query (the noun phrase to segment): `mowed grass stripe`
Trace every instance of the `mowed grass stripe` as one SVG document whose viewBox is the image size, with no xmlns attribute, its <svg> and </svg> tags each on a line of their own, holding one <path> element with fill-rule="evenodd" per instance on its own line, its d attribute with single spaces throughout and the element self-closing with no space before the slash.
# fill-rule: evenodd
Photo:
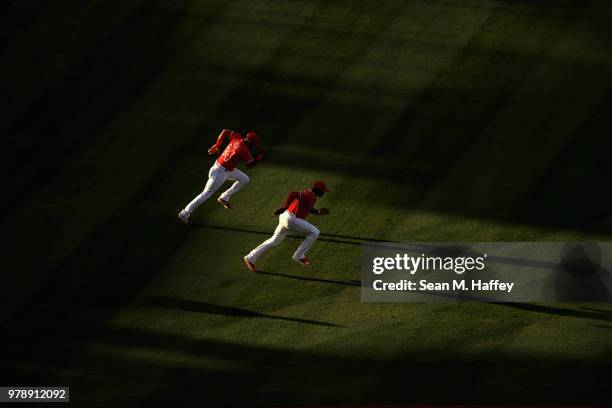
<svg viewBox="0 0 612 408">
<path fill-rule="evenodd" d="M 380 145 L 393 147 L 400 143 L 397 136 L 389 137 L 384 131 L 393 117 L 401 114 L 401 109 L 407 109 L 428 86 L 436 72 L 446 69 L 452 58 L 480 25 L 490 11 L 486 9 L 466 16 L 452 14 L 453 10 L 433 8 L 419 3 L 411 3 L 398 14 L 403 18 L 395 20 L 392 14 L 388 20 L 384 11 L 380 19 L 385 21 L 385 26 L 377 30 L 385 36 L 394 37 L 408 36 L 406 41 L 397 43 L 377 42 L 365 51 L 338 79 L 315 108 L 307 112 L 304 119 L 283 145 L 274 148 L 272 160 L 257 170 L 258 177 L 265 179 L 278 179 L 289 186 L 304 185 L 314 178 L 325 177 L 337 193 L 330 194 L 321 202 L 335 210 L 334 216 L 324 220 L 317 219 L 326 231 L 365 236 L 380 236 L 372 229 L 372 224 L 360 221 L 389 216 L 388 211 L 380 211 L 381 200 L 365 196 L 369 191 L 397 193 L 401 187 L 394 185 L 388 190 L 389 183 L 397 182 L 396 163 L 388 162 L 385 166 L 373 167 L 381 157 L 368 152 L 372 146 Z M 456 48 L 428 46 L 421 48 L 412 44 L 412 38 L 421 39 L 430 32 L 442 32 L 444 37 L 458 31 L 449 24 L 455 19 L 460 19 L 467 24 L 453 42 L 458 44 Z M 336 89 L 355 83 L 370 94 L 336 95 Z M 404 99 L 399 106 L 388 106 L 388 89 L 397 88 Z M 279 170 L 277 165 L 290 166 L 290 178 L 283 180 L 274 174 Z M 335 59 L 336 48 L 323 48 L 320 52 L 325 52 Z M 371 66 L 380 66 L 381 72 L 372 72 Z M 283 191 L 277 194 L 276 201 L 282 200 Z M 340 56 L 349 52 L 340 47 Z M 369 27 L 366 20 L 364 28 L 377 33 Z M 373 224 L 384 224 L 387 220 L 383 219 Z M 373 177 L 375 180 L 363 180 L 362 177 Z M 258 199 L 255 193 L 248 200 Z M 262 218 L 253 216 L 253 223 Z M 302 65 L 308 66 L 305 60 Z"/>
<path fill-rule="evenodd" d="M 580 9 L 569 9 L 563 18 L 543 19 L 539 15 L 546 9 L 537 5 L 523 5 L 531 12 L 530 17 L 505 13 L 503 9 L 496 11 L 444 74 L 440 76 L 413 110 L 408 110 L 395 126 L 405 137 L 391 150 L 379 152 L 384 157 L 403 156 L 403 165 L 399 164 L 395 171 L 396 180 L 408 180 L 402 191 L 401 205 L 415 207 L 422 211 L 443 211 L 452 214 L 481 214 L 502 215 L 507 206 L 497 201 L 502 197 L 486 189 L 470 192 L 470 180 L 490 181 L 489 173 L 495 174 L 497 163 L 491 163 L 492 169 L 478 169 L 481 159 L 473 154 L 466 162 L 460 177 L 454 173 L 455 163 L 473 150 L 479 152 L 486 161 L 491 133 L 503 131 L 504 123 L 495 131 L 496 121 L 502 111 L 508 110 L 514 94 L 530 72 L 543 62 L 544 55 Z M 504 133 L 504 142 L 522 146 L 529 140 L 529 128 L 522 129 L 519 124 L 511 136 Z M 452 189 L 446 184 L 439 184 L 445 177 L 453 177 Z M 502 194 L 522 194 L 508 187 Z M 477 206 L 478 211 L 468 209 L 471 203 Z M 515 116 L 521 107 L 517 105 L 513 107 Z M 557 147 L 553 145 L 547 149 L 554 151 Z M 475 239 L 470 231 L 468 239 Z M 396 202 L 398 197 L 391 195 Z"/>
<path fill-rule="evenodd" d="M 537 62 L 530 70 L 490 123 L 479 136 L 479 141 L 456 162 L 423 200 L 421 207 L 448 212 L 460 211 L 470 214 L 486 214 L 490 217 L 512 220 L 520 218 L 514 214 L 514 209 L 538 180 L 545 182 L 541 177 L 555 157 L 576 134 L 584 121 L 597 106 L 608 91 L 610 84 L 608 79 L 603 77 L 600 63 L 590 61 L 593 54 L 585 50 L 586 33 L 570 19 L 539 27 L 530 27 L 525 36 L 540 50 L 536 53 L 523 46 L 523 52 L 539 55 Z M 552 222 L 546 220 L 548 211 L 541 209 L 523 222 L 576 227 L 568 218 L 559 217 Z M 553 206 L 563 191 L 550 191 L 549 205 Z M 568 48 L 574 51 L 574 57 L 569 57 Z M 582 14 L 585 10 L 579 7 L 575 12 Z M 462 196 L 461 202 L 458 206 L 455 199 Z"/>
</svg>

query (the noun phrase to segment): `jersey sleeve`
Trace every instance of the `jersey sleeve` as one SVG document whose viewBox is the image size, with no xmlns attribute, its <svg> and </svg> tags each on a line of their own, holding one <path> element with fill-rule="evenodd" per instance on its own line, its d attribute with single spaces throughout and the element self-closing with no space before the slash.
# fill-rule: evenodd
<svg viewBox="0 0 612 408">
<path fill-rule="evenodd" d="M 218 137 L 217 141 L 216 141 L 215 145 L 217 148 L 221 148 L 222 145 L 225 139 L 225 138 L 229 136 L 230 140 L 234 132 L 230 131 L 226 129 L 223 129 L 223 130 Z"/>
<path fill-rule="evenodd" d="M 285 208 L 289 207 L 290 205 L 294 200 L 299 198 L 299 193 L 297 192 L 291 192 L 287 197 L 285 201 Z"/>
</svg>

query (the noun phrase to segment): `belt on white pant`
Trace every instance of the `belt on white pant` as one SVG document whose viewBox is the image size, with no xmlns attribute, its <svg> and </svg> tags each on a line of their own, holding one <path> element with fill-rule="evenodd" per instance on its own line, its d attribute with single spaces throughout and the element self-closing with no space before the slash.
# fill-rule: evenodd
<svg viewBox="0 0 612 408">
<path fill-rule="evenodd" d="M 215 160 L 213 167 L 214 170 L 220 170 L 222 169 L 226 171 L 227 172 L 228 170 L 224 166 L 220 164 L 216 161 Z"/>
</svg>

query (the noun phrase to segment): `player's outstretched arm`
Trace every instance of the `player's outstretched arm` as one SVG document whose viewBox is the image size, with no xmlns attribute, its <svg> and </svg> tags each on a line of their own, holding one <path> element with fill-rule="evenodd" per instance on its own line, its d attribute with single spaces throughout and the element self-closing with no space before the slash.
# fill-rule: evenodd
<svg viewBox="0 0 612 408">
<path fill-rule="evenodd" d="M 219 135 L 217 139 L 217 142 L 213 146 L 208 149 L 208 153 L 211 155 L 217 154 L 219 151 L 225 139 L 230 137 L 231 133 L 233 132 L 227 129 L 223 129 Z"/>
</svg>

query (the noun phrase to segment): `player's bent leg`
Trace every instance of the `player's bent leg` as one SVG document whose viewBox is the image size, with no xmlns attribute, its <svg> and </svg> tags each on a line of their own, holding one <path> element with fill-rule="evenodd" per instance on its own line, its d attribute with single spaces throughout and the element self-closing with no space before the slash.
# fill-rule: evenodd
<svg viewBox="0 0 612 408">
<path fill-rule="evenodd" d="M 318 237 L 320 232 L 312 232 L 307 235 L 304 240 L 297 249 L 293 255 L 293 259 L 305 265 L 309 266 L 310 262 L 306 258 L 306 253 L 312 246 Z"/>
<path fill-rule="evenodd" d="M 267 240 L 263 242 L 257 247 L 250 252 L 245 258 L 246 261 L 247 259 L 254 264 L 260 256 L 271 248 L 280 244 L 284 240 L 290 230 L 283 226 L 280 221 L 276 229 L 273 235 Z"/>
<path fill-rule="evenodd" d="M 227 173 L 223 167 L 216 163 L 211 168 L 209 172 L 209 177 L 203 192 L 196 196 L 181 212 L 182 217 L 188 218 L 197 208 L 211 197 L 221 186 L 227 180 Z"/>
<path fill-rule="evenodd" d="M 311 262 L 306 259 L 306 253 L 312 246 L 320 234 L 320 231 L 313 225 L 306 221 L 302 219 L 297 218 L 293 218 L 290 222 L 291 229 L 295 230 L 302 233 L 307 234 L 304 240 L 297 249 L 293 255 L 294 260 L 299 262 L 304 265 L 309 266 Z"/>
<path fill-rule="evenodd" d="M 235 180 L 231 187 L 221 194 L 219 198 L 228 203 L 232 196 L 245 186 L 250 180 L 249 176 L 245 174 L 245 173 L 238 169 L 234 169 L 228 173 L 228 178 L 231 180 Z"/>
</svg>

